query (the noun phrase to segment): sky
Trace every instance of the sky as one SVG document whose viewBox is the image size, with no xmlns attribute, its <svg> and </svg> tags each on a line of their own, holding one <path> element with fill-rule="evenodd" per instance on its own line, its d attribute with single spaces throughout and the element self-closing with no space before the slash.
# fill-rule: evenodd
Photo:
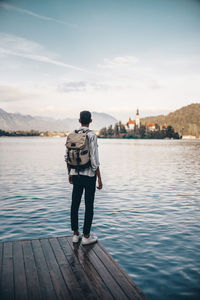
<svg viewBox="0 0 200 300">
<path fill-rule="evenodd" d="M 77 0 L 26 0 L 0 1 L 0 108 L 10 112 L 57 118 L 76 117 L 81 110 L 87 110 L 108 113 L 120 120 L 125 121 L 130 117 L 134 119 L 137 107 L 141 116 L 165 114 L 192 103 L 200 103 L 200 0 Z"/>
</svg>

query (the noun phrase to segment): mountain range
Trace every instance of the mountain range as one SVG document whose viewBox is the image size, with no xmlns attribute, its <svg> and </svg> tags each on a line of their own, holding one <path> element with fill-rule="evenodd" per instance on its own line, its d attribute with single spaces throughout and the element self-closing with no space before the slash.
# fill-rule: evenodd
<svg viewBox="0 0 200 300">
<path fill-rule="evenodd" d="M 52 118 L 40 117 L 38 116 L 34 117 L 30 115 L 23 115 L 19 113 L 9 113 L 4 110 L 0 108 L 0 129 L 7 131 L 7 130 L 11 130 L 15 131 L 18 130 L 24 130 L 55 131 L 70 131 L 80 126 L 77 119 L 73 118 L 58 119 L 56 120 Z M 117 121 L 115 118 L 108 114 L 104 113 L 92 112 L 92 117 L 94 120 L 91 125 L 91 129 L 98 130 L 102 128 L 111 124 L 115 124 Z"/>
<path fill-rule="evenodd" d="M 30 130 L 32 129 L 42 131 L 70 131 L 79 126 L 78 120 L 73 118 L 57 119 L 36 116 L 36 117 L 29 115 L 23 115 L 19 113 L 9 113 L 2 109 L 0 109 L 0 129 L 5 130 Z M 152 122 L 161 125 L 170 125 L 181 135 L 192 135 L 200 138 L 200 103 L 194 103 L 187 106 L 185 106 L 166 115 L 151 116 L 143 118 L 141 118 L 141 123 L 143 124 Z M 114 125 L 117 121 L 115 118 L 108 114 L 102 113 L 92 112 L 92 116 L 94 120 L 91 125 L 91 129 L 99 130 L 112 124 Z"/>
<path fill-rule="evenodd" d="M 191 104 L 183 107 L 170 113 L 167 115 L 162 115 L 146 117 L 141 119 L 141 123 L 143 124 L 151 122 L 156 123 L 160 125 L 171 125 L 174 129 L 177 132 L 181 135 L 192 135 L 198 137 L 200 137 L 200 103 L 193 103 Z"/>
</svg>

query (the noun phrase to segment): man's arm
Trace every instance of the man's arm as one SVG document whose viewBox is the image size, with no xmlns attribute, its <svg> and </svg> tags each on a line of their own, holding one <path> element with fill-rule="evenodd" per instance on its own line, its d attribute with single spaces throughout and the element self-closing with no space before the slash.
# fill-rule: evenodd
<svg viewBox="0 0 200 300">
<path fill-rule="evenodd" d="M 72 181 L 72 175 L 70 175 L 71 168 L 69 164 L 67 162 L 68 175 L 68 179 L 70 184 L 74 183 Z"/>
<path fill-rule="evenodd" d="M 98 150 L 97 137 L 95 134 L 90 140 L 90 144 L 89 145 L 90 149 L 90 153 L 91 165 L 92 168 L 95 172 L 97 176 L 98 184 L 97 188 L 100 189 L 102 189 L 102 183 L 100 171 L 99 164 L 100 166 Z"/>
<path fill-rule="evenodd" d="M 71 168 L 69 164 L 67 162 L 68 175 L 70 174 Z"/>
<path fill-rule="evenodd" d="M 68 179 L 70 184 L 74 183 L 72 181 L 72 175 L 70 175 L 71 168 L 67 161 L 67 148 L 66 150 L 66 154 L 64 156 L 68 171 Z"/>
<path fill-rule="evenodd" d="M 100 170 L 99 166 L 96 171 L 96 172 L 98 183 L 97 189 L 102 189 L 103 186 L 101 178 Z"/>
</svg>

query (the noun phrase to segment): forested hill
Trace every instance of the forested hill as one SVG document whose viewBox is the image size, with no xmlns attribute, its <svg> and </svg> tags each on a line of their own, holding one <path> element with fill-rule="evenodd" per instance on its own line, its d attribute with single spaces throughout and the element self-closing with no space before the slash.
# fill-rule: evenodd
<svg viewBox="0 0 200 300">
<path fill-rule="evenodd" d="M 151 122 L 156 123 L 160 125 L 171 125 L 174 129 L 176 131 L 181 135 L 192 135 L 198 137 L 200 137 L 200 103 L 195 103 L 181 108 L 173 112 L 172 112 L 165 116 L 164 115 L 160 115 L 156 116 L 143 118 L 141 119 L 141 123 L 143 124 Z"/>
</svg>

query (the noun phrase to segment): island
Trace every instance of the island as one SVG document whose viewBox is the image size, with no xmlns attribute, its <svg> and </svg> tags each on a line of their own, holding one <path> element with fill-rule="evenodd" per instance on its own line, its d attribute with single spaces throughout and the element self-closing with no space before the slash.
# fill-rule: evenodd
<svg viewBox="0 0 200 300">
<path fill-rule="evenodd" d="M 149 122 L 149 123 L 142 124 L 140 120 L 139 112 L 138 108 L 136 112 L 136 117 L 133 121 L 130 117 L 129 120 L 126 124 L 122 124 L 121 120 L 114 125 L 115 126 L 111 125 L 103 128 L 99 131 L 98 137 L 101 138 L 115 138 L 136 139 L 179 139 L 183 136 L 180 136 L 178 132 L 175 132 L 173 127 L 170 125 L 164 124 L 160 125 L 156 123 Z"/>
</svg>

